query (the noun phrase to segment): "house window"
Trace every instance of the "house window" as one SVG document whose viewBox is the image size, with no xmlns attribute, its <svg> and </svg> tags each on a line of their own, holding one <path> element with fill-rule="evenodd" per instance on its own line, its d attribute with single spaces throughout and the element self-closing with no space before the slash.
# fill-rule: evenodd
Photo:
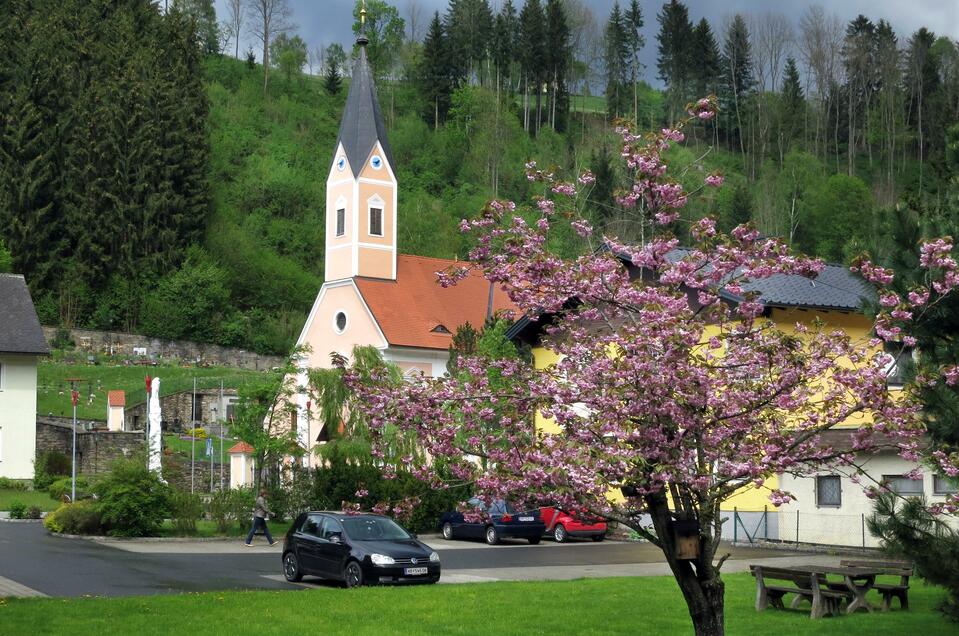
<svg viewBox="0 0 959 636">
<path fill-rule="evenodd" d="M 193 411 L 192 415 L 194 422 L 198 422 L 203 420 L 203 395 L 193 395 Z"/>
<path fill-rule="evenodd" d="M 912 479 L 902 475 L 883 475 L 882 480 L 888 487 L 892 491 L 900 495 L 915 496 L 923 494 L 923 479 Z"/>
<path fill-rule="evenodd" d="M 951 478 L 947 476 L 936 474 L 933 480 L 934 489 L 933 490 L 934 494 L 939 495 L 947 495 L 959 492 L 959 478 Z"/>
<path fill-rule="evenodd" d="M 911 369 L 913 358 L 913 348 L 906 347 L 899 343 L 887 342 L 884 346 L 885 353 L 889 354 L 892 358 L 887 364 L 885 369 L 887 378 L 888 385 L 895 387 L 901 387 L 905 382 L 908 374 Z"/>
<path fill-rule="evenodd" d="M 819 507 L 841 507 L 841 481 L 839 476 L 826 475 L 816 476 L 816 505 Z"/>
<path fill-rule="evenodd" d="M 341 208 L 336 210 L 336 236 L 339 237 L 345 234 L 345 208 Z"/>
<path fill-rule="evenodd" d="M 382 208 L 371 207 L 369 210 L 369 234 L 375 236 L 383 236 L 383 229 Z"/>
</svg>

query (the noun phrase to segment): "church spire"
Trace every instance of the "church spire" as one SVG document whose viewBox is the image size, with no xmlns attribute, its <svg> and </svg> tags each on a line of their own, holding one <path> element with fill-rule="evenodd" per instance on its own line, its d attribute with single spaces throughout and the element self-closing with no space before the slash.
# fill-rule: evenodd
<svg viewBox="0 0 959 636">
<path fill-rule="evenodd" d="M 377 97 L 373 75 L 368 62 L 366 48 L 369 41 L 366 34 L 366 10 L 365 3 L 360 12 L 361 28 L 356 40 L 358 52 L 353 68 L 351 82 L 337 142 L 342 145 L 350 166 L 356 176 L 359 172 L 378 141 L 382 147 L 386 160 L 393 169 L 393 159 Z"/>
</svg>

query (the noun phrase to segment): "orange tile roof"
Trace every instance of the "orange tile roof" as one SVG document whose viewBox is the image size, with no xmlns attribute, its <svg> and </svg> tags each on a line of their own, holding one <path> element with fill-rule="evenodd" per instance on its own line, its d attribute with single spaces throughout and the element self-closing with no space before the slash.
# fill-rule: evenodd
<svg viewBox="0 0 959 636">
<path fill-rule="evenodd" d="M 254 447 L 247 443 L 242 441 L 240 441 L 229 449 L 227 452 L 230 454 L 253 454 L 255 451 Z"/>
<path fill-rule="evenodd" d="M 472 271 L 468 277 L 452 287 L 444 288 L 438 283 L 436 273 L 458 263 L 452 260 L 406 255 L 397 255 L 397 277 L 395 281 L 360 277 L 354 279 L 361 293 L 390 345 L 447 350 L 457 327 L 468 322 L 478 330 L 482 328 L 487 315 L 490 284 L 479 271 Z M 506 309 L 518 311 L 504 291 L 496 287 L 492 304 L 494 312 Z M 449 333 L 439 333 L 434 331 L 441 324 Z"/>
<path fill-rule="evenodd" d="M 108 405 L 112 407 L 115 406 L 125 406 L 125 390 L 112 390 L 108 392 Z"/>
</svg>

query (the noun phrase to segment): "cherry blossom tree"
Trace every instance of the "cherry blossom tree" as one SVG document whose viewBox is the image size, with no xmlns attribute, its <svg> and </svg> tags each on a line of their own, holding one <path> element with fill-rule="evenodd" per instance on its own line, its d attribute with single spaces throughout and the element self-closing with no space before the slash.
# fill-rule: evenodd
<svg viewBox="0 0 959 636">
<path fill-rule="evenodd" d="M 579 207 L 579 192 L 593 182 L 588 172 L 573 182 L 558 181 L 553 173 L 528 163 L 528 178 L 543 190 L 529 209 L 493 200 L 477 218 L 463 221 L 462 228 L 477 235 L 469 264 L 437 275 L 442 285 L 456 284 L 469 267 L 479 268 L 531 317 L 550 316 L 542 341 L 560 360 L 543 370 L 517 359 L 460 359 L 464 374 L 393 384 L 351 378 L 360 393 L 375 445 L 376 433 L 397 427 L 415 434 L 427 457 L 438 458 L 457 480 L 469 482 L 487 499 L 504 498 L 530 506 L 547 501 L 616 521 L 661 548 L 685 599 L 697 634 L 724 634 L 724 600 L 721 503 L 744 485 L 760 488 L 777 473 L 805 475 L 855 462 L 855 455 L 890 447 L 915 460 L 923 428 L 913 390 L 893 398 L 887 390 L 885 371 L 889 359 L 876 342 L 857 342 L 844 332 L 821 324 L 798 324 L 787 332 L 764 316 L 762 304 L 745 283 L 778 274 L 814 277 L 823 264 L 791 253 L 786 245 L 743 224 L 726 236 L 717 232 L 713 219 L 691 221 L 684 250 L 671 232 L 690 196 L 671 173 L 663 155 L 672 144 L 684 141 L 683 127 L 714 117 L 717 100 L 709 97 L 688 106 L 689 117 L 675 128 L 641 136 L 623 127 L 621 154 L 633 185 L 618 201 L 660 229 L 645 245 L 627 245 L 610 236 L 596 237 Z M 893 299 L 883 292 L 883 306 L 892 313 L 881 319 L 878 338 L 901 339 L 910 305 L 923 299 Z M 564 223 L 584 240 L 583 256 L 565 259 L 549 251 L 549 237 Z M 850 420 L 861 425 L 849 431 L 853 444 L 834 449 L 822 434 Z M 682 534 L 692 534 L 699 553 L 682 559 L 677 547 Z M 859 270 L 873 281 L 889 274 L 863 260 Z M 770 489 L 773 505 L 791 500 L 790 493 Z M 701 188 L 722 186 L 721 175 L 707 175 Z M 537 413 L 552 425 L 536 428 Z M 938 272 L 949 270 L 949 262 L 939 259 Z M 430 472 L 429 462 L 417 467 L 424 476 Z"/>
</svg>

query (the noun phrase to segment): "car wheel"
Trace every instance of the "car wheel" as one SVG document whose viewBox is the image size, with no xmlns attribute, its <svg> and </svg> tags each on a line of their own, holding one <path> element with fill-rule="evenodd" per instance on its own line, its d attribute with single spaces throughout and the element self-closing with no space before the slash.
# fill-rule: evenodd
<svg viewBox="0 0 959 636">
<path fill-rule="evenodd" d="M 285 554 L 283 558 L 283 569 L 286 580 L 293 582 L 298 582 L 301 580 L 303 575 L 299 567 L 298 560 L 294 552 L 290 551 Z"/>
<path fill-rule="evenodd" d="M 605 534 L 601 534 L 597 535 L 593 535 L 592 537 L 592 541 L 595 542 L 601 542 L 605 539 Z"/>
<path fill-rule="evenodd" d="M 449 540 L 453 540 L 453 529 L 450 523 L 444 523 L 442 527 L 442 535 L 444 539 Z"/>
<path fill-rule="evenodd" d="M 528 539 L 529 544 L 534 545 L 536 545 L 540 543 L 541 539 L 540 537 L 534 537 Z"/>
<path fill-rule="evenodd" d="M 486 537 L 486 542 L 490 545 L 494 545 L 498 544 L 500 539 L 498 532 L 494 526 L 489 526 L 486 530 L 485 539 Z"/>
<path fill-rule="evenodd" d="M 568 541 L 569 537 L 568 533 L 564 525 L 560 524 L 555 527 L 554 532 L 554 538 L 557 543 L 563 543 Z"/>
<path fill-rule="evenodd" d="M 347 588 L 355 588 L 363 585 L 363 573 L 360 564 L 356 561 L 349 561 L 344 568 L 343 578 Z"/>
</svg>

